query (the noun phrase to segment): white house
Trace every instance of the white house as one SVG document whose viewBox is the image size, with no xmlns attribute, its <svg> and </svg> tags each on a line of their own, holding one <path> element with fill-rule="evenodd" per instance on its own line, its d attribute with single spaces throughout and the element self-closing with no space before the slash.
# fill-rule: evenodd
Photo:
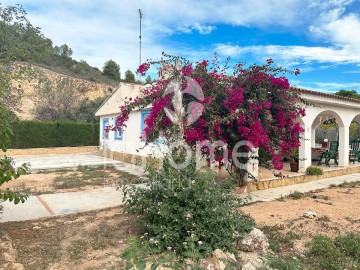
<svg viewBox="0 0 360 270">
<path fill-rule="evenodd" d="M 349 166 L 349 128 L 352 121 L 360 122 L 360 100 L 343 97 L 304 89 L 293 88 L 301 94 L 301 97 L 313 106 L 306 106 L 306 116 L 298 120 L 305 130 L 299 151 L 300 165 L 298 170 L 302 172 L 312 164 L 311 154 L 312 150 L 316 145 L 315 136 L 315 130 L 319 125 L 323 119 L 331 118 L 335 118 L 339 127 L 339 166 L 345 167 Z M 134 156 L 147 156 L 155 151 L 155 156 L 160 156 L 162 144 L 153 144 L 144 148 L 145 142 L 141 140 L 141 134 L 144 127 L 144 121 L 149 114 L 150 110 L 148 109 L 133 111 L 129 116 L 127 127 L 120 131 L 106 133 L 103 127 L 114 125 L 116 118 L 120 112 L 119 108 L 123 103 L 126 97 L 130 97 L 134 98 L 140 94 L 140 89 L 145 86 L 139 84 L 121 83 L 118 87 L 96 112 L 96 116 L 100 116 L 100 151 L 106 150 L 115 155 L 123 154 L 118 159 L 123 161 L 130 162 Z M 127 159 L 123 158 L 126 153 Z"/>
<path fill-rule="evenodd" d="M 95 114 L 95 115 L 100 117 L 100 151 L 102 152 L 106 151 L 111 153 L 111 157 L 113 154 L 124 153 L 130 155 L 131 157 L 136 156 L 143 156 L 145 157 L 151 154 L 157 157 L 160 155 L 163 146 L 160 144 L 151 144 L 145 147 L 145 143 L 141 138 L 142 131 L 145 127 L 144 121 L 150 112 L 150 108 L 146 109 L 133 111 L 129 116 L 129 120 L 126 122 L 127 127 L 123 127 L 121 131 L 113 131 L 105 132 L 105 126 L 115 126 L 116 119 L 120 113 L 120 108 L 124 103 L 125 98 L 134 98 L 140 95 L 140 91 L 144 86 L 144 85 L 132 83 L 125 83 L 121 82 L 117 88 L 98 109 Z M 126 160 L 121 160 L 128 162 L 132 160 L 131 158 Z"/>
</svg>

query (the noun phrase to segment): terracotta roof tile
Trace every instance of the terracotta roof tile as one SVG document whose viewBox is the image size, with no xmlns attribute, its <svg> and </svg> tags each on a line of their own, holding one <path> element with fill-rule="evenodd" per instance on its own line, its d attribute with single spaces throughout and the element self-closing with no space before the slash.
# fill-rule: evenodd
<svg viewBox="0 0 360 270">
<path fill-rule="evenodd" d="M 295 87 L 291 87 L 291 88 L 300 93 L 305 93 L 313 95 L 329 97 L 331 98 L 338 99 L 355 102 L 356 103 L 360 103 L 360 99 L 357 99 L 346 97 L 333 94 L 324 93 L 322 92 L 316 91 L 300 88 Z"/>
</svg>

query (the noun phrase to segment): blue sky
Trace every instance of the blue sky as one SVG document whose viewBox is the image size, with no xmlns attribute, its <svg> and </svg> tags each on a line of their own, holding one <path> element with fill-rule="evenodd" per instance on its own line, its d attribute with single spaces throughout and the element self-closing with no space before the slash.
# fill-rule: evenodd
<svg viewBox="0 0 360 270">
<path fill-rule="evenodd" d="M 139 62 L 138 49 L 139 23 L 136 11 L 141 8 L 145 14 L 143 25 L 143 59 L 160 59 L 162 51 L 187 58 L 192 61 L 199 61 L 212 58 L 215 51 L 223 60 L 229 55 L 233 61 L 239 61 L 249 63 L 264 63 L 267 58 L 273 58 L 276 64 L 292 69 L 298 68 L 302 71 L 299 77 L 290 77 L 291 84 L 300 87 L 332 93 L 340 89 L 356 89 L 360 94 L 360 0 L 240 0 L 236 1 L 192 0 L 142 0 L 105 0 L 101 1 L 87 0 L 33 0 L 15 1 L 2 1 L 2 5 L 21 4 L 27 10 L 30 21 L 41 28 L 43 33 L 57 45 L 67 43 L 74 51 L 73 57 L 78 60 L 83 59 L 92 65 L 101 68 L 106 60 L 112 59 L 120 64 L 123 75 L 126 69 L 136 70 Z"/>
</svg>

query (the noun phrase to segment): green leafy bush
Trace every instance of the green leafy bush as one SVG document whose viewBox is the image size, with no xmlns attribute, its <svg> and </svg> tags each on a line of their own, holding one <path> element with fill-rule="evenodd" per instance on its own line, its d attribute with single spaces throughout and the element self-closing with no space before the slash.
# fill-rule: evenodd
<svg viewBox="0 0 360 270">
<path fill-rule="evenodd" d="M 334 240 L 326 236 L 319 235 L 314 237 L 312 241 L 309 245 L 309 249 L 307 253 L 308 259 L 317 267 L 316 269 L 342 270 L 345 269 L 358 269 L 360 266 L 360 260 L 358 255 L 360 242 L 359 243 L 360 237 L 357 233 L 357 236 L 353 235 L 349 235 L 342 237 L 338 237 Z"/>
<path fill-rule="evenodd" d="M 216 182 L 212 173 L 198 172 L 194 161 L 184 170 L 179 170 L 172 167 L 168 160 L 164 160 L 164 166 L 159 171 L 149 167 L 149 183 L 147 188 L 131 186 L 124 187 L 125 199 L 125 210 L 129 213 L 141 215 L 140 221 L 143 226 L 147 237 L 155 250 L 159 253 L 170 248 L 183 256 L 197 258 L 218 248 L 228 250 L 232 248 L 245 232 L 249 232 L 253 226 L 253 221 L 250 217 L 243 214 L 239 209 L 241 200 L 233 195 L 233 184 L 229 181 Z"/>
<path fill-rule="evenodd" d="M 306 170 L 306 174 L 309 175 L 323 175 L 323 170 L 321 168 L 317 167 L 309 166 Z"/>
<path fill-rule="evenodd" d="M 99 124 L 67 121 L 52 122 L 42 121 L 19 121 L 13 123 L 13 136 L 12 136 L 10 148 L 38 148 L 55 147 L 78 146 L 85 146 L 98 145 L 99 141 Z"/>
</svg>

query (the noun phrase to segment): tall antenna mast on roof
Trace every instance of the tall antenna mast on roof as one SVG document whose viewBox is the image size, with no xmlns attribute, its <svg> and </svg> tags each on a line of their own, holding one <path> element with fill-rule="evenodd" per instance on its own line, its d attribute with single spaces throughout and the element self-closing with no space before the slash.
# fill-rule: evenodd
<svg viewBox="0 0 360 270">
<path fill-rule="evenodd" d="M 139 21 L 140 30 L 139 39 L 139 67 L 142 64 L 141 59 L 141 46 L 142 30 L 142 25 L 143 13 L 141 9 L 138 9 Z M 139 74 L 139 78 L 141 78 L 141 74 Z"/>
</svg>

